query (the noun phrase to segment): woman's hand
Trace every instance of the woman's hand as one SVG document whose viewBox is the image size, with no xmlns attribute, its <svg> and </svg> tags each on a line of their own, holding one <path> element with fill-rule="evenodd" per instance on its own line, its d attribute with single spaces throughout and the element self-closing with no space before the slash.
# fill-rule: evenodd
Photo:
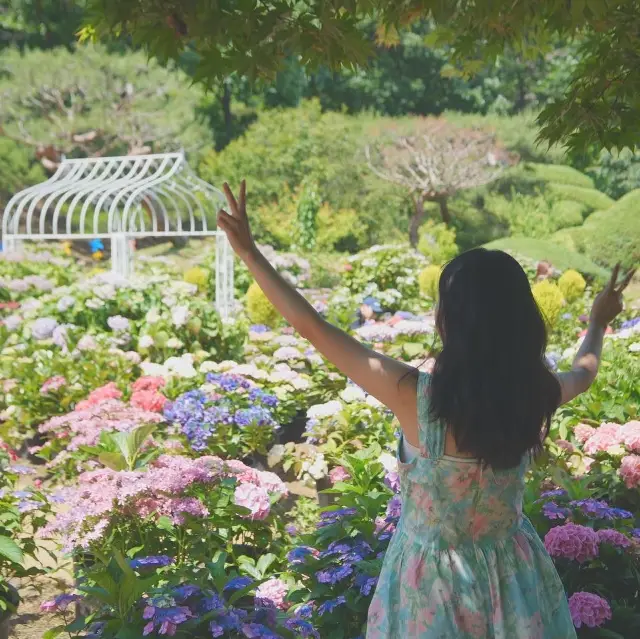
<svg viewBox="0 0 640 639">
<path fill-rule="evenodd" d="M 256 250 L 255 243 L 252 236 L 246 210 L 246 181 L 243 180 L 240 187 L 239 197 L 236 199 L 227 183 L 224 183 L 223 188 L 229 207 L 230 213 L 222 209 L 219 211 L 217 219 L 218 226 L 225 232 L 233 249 L 243 261 L 247 261 Z"/>
<path fill-rule="evenodd" d="M 605 328 L 623 309 L 623 303 L 622 294 L 624 290 L 630 282 L 634 274 L 635 270 L 631 269 L 625 276 L 620 284 L 616 286 L 618 276 L 621 264 L 617 264 L 614 269 L 610 280 L 607 285 L 594 301 L 591 312 L 591 321 L 600 327 Z"/>
</svg>

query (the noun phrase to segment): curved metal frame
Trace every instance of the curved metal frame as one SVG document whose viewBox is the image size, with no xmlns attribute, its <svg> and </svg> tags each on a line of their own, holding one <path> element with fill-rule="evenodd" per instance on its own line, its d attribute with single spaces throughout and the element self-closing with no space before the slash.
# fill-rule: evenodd
<svg viewBox="0 0 640 639">
<path fill-rule="evenodd" d="M 233 300 L 233 255 L 224 232 L 209 224 L 208 215 L 213 218 L 225 201 L 222 192 L 196 176 L 187 163 L 183 152 L 164 154 L 63 160 L 55 173 L 47 181 L 23 190 L 9 200 L 2 217 L 2 235 L 4 250 L 14 250 L 25 240 L 68 240 L 104 238 L 112 241 L 112 269 L 122 275 L 128 275 L 131 267 L 130 240 L 140 237 L 216 236 L 216 305 L 223 316 L 229 317 Z"/>
</svg>

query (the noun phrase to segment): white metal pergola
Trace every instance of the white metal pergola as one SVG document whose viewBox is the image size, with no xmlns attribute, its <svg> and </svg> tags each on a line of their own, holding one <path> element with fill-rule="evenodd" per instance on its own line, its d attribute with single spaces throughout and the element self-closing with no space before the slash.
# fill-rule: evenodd
<svg viewBox="0 0 640 639">
<path fill-rule="evenodd" d="M 44 182 L 25 189 L 13 196 L 6 206 L 2 219 L 3 251 L 17 251 L 23 241 L 54 240 L 108 239 L 111 243 L 112 270 L 127 277 L 132 269 L 131 240 L 143 237 L 167 237 L 180 236 L 193 237 L 216 236 L 216 305 L 221 315 L 228 317 L 233 303 L 234 294 L 233 271 L 233 254 L 225 233 L 216 227 L 216 213 L 225 201 L 220 191 L 196 176 L 187 163 L 183 152 L 162 154 L 63 160 L 54 175 Z"/>
</svg>

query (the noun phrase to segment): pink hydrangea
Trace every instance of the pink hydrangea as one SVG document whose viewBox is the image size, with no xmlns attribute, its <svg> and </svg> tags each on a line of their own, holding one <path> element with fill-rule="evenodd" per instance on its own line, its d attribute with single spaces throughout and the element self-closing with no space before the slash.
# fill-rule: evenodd
<svg viewBox="0 0 640 639">
<path fill-rule="evenodd" d="M 142 391 L 156 391 L 165 386 L 166 382 L 164 378 L 160 377 L 152 376 L 143 376 L 138 379 L 133 383 L 131 388 L 133 392 Z"/>
<path fill-rule="evenodd" d="M 338 466 L 334 468 L 329 472 L 329 477 L 332 484 L 334 484 L 348 480 L 350 478 L 350 474 L 347 471 L 343 466 Z"/>
<path fill-rule="evenodd" d="M 216 485 L 220 480 L 232 476 L 240 482 L 224 460 L 213 456 L 204 456 L 196 459 L 175 455 L 162 455 L 146 470 L 118 472 L 105 468 L 79 474 L 77 485 L 64 491 L 65 509 L 58 512 L 56 518 L 38 534 L 44 538 L 61 537 L 65 551 L 81 548 L 88 548 L 93 542 L 102 538 L 111 527 L 111 522 L 118 518 L 141 518 L 167 516 L 177 525 L 185 523 L 187 514 L 197 517 L 206 517 L 208 513 L 205 503 L 185 493 L 194 483 L 204 488 Z M 270 474 L 257 471 L 253 478 L 257 483 L 240 483 L 236 490 L 235 503 L 249 507 L 251 518 L 257 520 L 266 518 L 270 512 L 271 500 L 280 498 L 285 493 L 271 492 L 263 485 L 276 485 Z M 240 461 L 234 464 L 244 466 Z"/>
<path fill-rule="evenodd" d="M 146 411 L 155 412 L 162 412 L 168 400 L 165 396 L 155 390 L 138 390 L 132 394 L 130 402 L 135 407 Z"/>
<path fill-rule="evenodd" d="M 91 392 L 86 400 L 79 402 L 76 407 L 76 410 L 84 410 L 99 403 L 109 399 L 120 399 L 123 393 L 119 390 L 114 382 L 111 382 Z"/>
<path fill-rule="evenodd" d="M 584 452 L 590 455 L 600 452 L 606 451 L 610 448 L 619 445 L 621 442 L 620 425 L 608 423 L 602 425 L 596 429 L 594 434 L 584 443 Z"/>
<path fill-rule="evenodd" d="M 631 451 L 636 451 L 640 452 L 640 421 L 635 420 L 627 423 L 620 428 L 620 436 L 623 444 Z"/>
<path fill-rule="evenodd" d="M 621 548 L 627 548 L 631 546 L 631 540 L 622 533 L 614 529 L 602 529 L 597 531 L 598 539 L 600 543 L 606 543 Z"/>
<path fill-rule="evenodd" d="M 159 423 L 163 421 L 162 415 L 131 406 L 117 400 L 111 399 L 95 404 L 91 404 L 81 410 L 77 409 L 65 415 L 55 417 L 40 425 L 39 432 L 56 439 L 68 439 L 67 450 L 75 451 L 84 446 L 93 446 L 97 444 L 102 432 L 128 432 L 144 424 Z"/>
<path fill-rule="evenodd" d="M 595 433 L 595 429 L 591 426 L 581 423 L 574 427 L 574 435 L 577 441 L 583 444 Z"/>
<path fill-rule="evenodd" d="M 606 599 L 592 593 L 584 592 L 577 592 L 572 595 L 568 601 L 571 616 L 575 627 L 579 628 L 584 625 L 590 628 L 599 627 L 612 618 L 612 613 L 611 608 Z"/>
<path fill-rule="evenodd" d="M 50 378 L 43 383 L 40 389 L 40 395 L 46 395 L 52 392 L 54 392 L 67 385 L 67 381 L 65 377 L 58 375 Z"/>
<path fill-rule="evenodd" d="M 234 497 L 234 504 L 247 508 L 250 512 L 249 518 L 256 520 L 262 520 L 269 516 L 271 505 L 268 490 L 250 483 L 245 483 L 236 487 Z"/>
<path fill-rule="evenodd" d="M 598 547 L 599 541 L 596 533 L 590 528 L 572 523 L 568 523 L 563 525 L 552 528 L 546 535 L 544 539 L 544 544 L 547 550 L 552 557 L 565 558 L 575 560 L 581 563 L 594 558 L 598 555 Z"/>
<path fill-rule="evenodd" d="M 256 590 L 255 598 L 258 603 L 264 605 L 264 603 L 269 604 L 281 609 L 286 609 L 285 598 L 288 592 L 288 588 L 286 583 L 280 579 L 276 578 L 272 578 L 261 584 Z"/>
<path fill-rule="evenodd" d="M 640 455 L 632 454 L 622 458 L 620 467 L 618 471 L 619 474 L 622 478 L 627 488 L 632 489 L 640 486 Z"/>
</svg>

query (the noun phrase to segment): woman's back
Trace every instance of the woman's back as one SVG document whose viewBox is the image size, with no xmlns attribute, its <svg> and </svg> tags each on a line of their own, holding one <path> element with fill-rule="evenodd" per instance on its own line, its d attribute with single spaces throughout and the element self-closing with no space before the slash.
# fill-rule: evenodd
<svg viewBox="0 0 640 639">
<path fill-rule="evenodd" d="M 406 637 L 425 639 L 438 638 L 566 639 L 576 637 L 561 582 L 551 560 L 529 521 L 521 514 L 527 459 L 513 469 L 494 471 L 472 459 L 445 455 L 446 428 L 429 419 L 429 375 L 419 374 L 417 394 L 420 452 L 415 458 L 399 462 L 403 503 L 402 517 L 390 546 L 370 610 L 367 639 Z"/>
</svg>

